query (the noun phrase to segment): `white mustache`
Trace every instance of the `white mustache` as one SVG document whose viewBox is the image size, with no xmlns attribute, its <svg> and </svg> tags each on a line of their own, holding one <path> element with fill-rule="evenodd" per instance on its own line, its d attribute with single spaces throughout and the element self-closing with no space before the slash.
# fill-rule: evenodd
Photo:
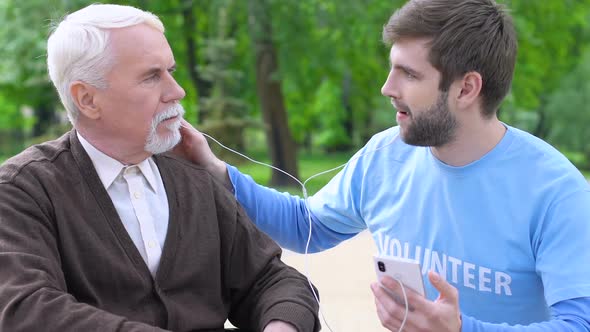
<svg viewBox="0 0 590 332">
<path fill-rule="evenodd" d="M 153 124 L 156 126 L 163 121 L 170 118 L 178 116 L 182 118 L 185 112 L 185 111 L 181 104 L 174 104 L 160 113 L 155 116 L 153 120 Z"/>
</svg>

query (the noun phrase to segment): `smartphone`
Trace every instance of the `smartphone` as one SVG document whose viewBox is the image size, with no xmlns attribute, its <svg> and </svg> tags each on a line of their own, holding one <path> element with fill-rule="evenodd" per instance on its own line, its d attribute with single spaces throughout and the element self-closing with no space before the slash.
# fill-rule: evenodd
<svg viewBox="0 0 590 332">
<path fill-rule="evenodd" d="M 409 259 L 390 256 L 382 256 L 374 255 L 375 270 L 379 280 L 383 276 L 388 276 L 401 282 L 404 286 L 413 290 L 423 296 L 426 296 L 420 265 L 417 261 Z"/>
</svg>

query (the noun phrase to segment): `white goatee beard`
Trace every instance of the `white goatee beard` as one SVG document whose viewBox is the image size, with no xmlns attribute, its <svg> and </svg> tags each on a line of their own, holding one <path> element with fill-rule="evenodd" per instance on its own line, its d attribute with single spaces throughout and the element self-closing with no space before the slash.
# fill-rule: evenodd
<svg viewBox="0 0 590 332">
<path fill-rule="evenodd" d="M 179 104 L 175 104 L 159 114 L 156 115 L 152 121 L 151 127 L 146 142 L 144 149 L 148 152 L 154 154 L 159 154 L 170 150 L 181 141 L 181 135 L 179 130 L 181 125 L 181 120 L 185 112 L 184 108 Z M 164 120 L 178 115 L 178 119 L 166 125 L 166 128 L 171 132 L 161 136 L 158 135 L 157 130 L 158 125 Z"/>
</svg>

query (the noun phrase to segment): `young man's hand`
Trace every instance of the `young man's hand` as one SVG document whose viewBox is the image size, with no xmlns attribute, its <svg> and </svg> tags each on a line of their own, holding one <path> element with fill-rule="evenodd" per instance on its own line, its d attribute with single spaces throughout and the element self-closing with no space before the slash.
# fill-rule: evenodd
<svg viewBox="0 0 590 332">
<path fill-rule="evenodd" d="M 181 157 L 199 166 L 204 168 L 218 180 L 230 188 L 231 184 L 228 176 L 226 164 L 215 156 L 211 150 L 205 137 L 189 123 L 183 119 L 181 123 L 180 134 L 181 132 L 182 139 L 179 144 L 176 145 L 172 151 L 176 155 Z"/>
<path fill-rule="evenodd" d="M 409 308 L 404 329 L 405 332 L 437 331 L 446 332 L 460 332 L 461 328 L 461 320 L 457 289 L 444 280 L 437 274 L 431 271 L 429 274 L 430 283 L 438 290 L 440 294 L 436 301 L 432 302 L 410 289 L 405 289 Z M 372 283 L 371 288 L 375 296 L 375 301 L 378 315 L 383 326 L 392 331 L 398 331 L 404 317 L 406 309 L 400 284 L 396 281 L 389 277 L 384 277 L 381 282 L 388 290 L 397 295 L 393 297 L 377 283 Z"/>
</svg>

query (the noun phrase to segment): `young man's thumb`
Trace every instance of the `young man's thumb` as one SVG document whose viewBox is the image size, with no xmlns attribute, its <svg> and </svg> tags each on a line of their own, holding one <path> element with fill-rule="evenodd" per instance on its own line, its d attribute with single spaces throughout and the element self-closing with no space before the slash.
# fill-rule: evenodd
<svg viewBox="0 0 590 332">
<path fill-rule="evenodd" d="M 428 276 L 431 283 L 439 292 L 439 296 L 437 301 L 441 301 L 448 302 L 458 305 L 458 290 L 445 280 L 438 274 L 430 270 Z"/>
</svg>

